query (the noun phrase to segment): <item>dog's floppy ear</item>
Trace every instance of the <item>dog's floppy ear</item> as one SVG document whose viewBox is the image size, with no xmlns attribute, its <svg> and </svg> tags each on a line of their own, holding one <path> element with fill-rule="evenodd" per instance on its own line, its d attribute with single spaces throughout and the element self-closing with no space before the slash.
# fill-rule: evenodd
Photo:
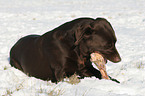
<svg viewBox="0 0 145 96">
<path fill-rule="evenodd" d="M 75 32 L 75 36 L 76 40 L 74 44 L 76 47 L 78 45 L 83 38 L 84 34 L 90 35 L 92 33 L 92 29 L 90 25 L 85 25 L 87 26 L 82 26 L 78 27 L 77 31 Z"/>
</svg>

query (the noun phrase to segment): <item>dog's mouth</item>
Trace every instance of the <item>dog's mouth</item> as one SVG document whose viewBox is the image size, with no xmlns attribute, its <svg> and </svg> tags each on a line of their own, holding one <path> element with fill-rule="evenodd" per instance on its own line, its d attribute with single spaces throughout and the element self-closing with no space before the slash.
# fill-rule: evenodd
<svg viewBox="0 0 145 96">
<path fill-rule="evenodd" d="M 92 59 L 96 59 L 96 60 L 100 58 L 102 58 L 103 62 L 106 64 L 107 63 L 107 59 L 104 55 L 99 52 L 93 52 L 89 55 L 91 56 L 91 61 Z"/>
</svg>

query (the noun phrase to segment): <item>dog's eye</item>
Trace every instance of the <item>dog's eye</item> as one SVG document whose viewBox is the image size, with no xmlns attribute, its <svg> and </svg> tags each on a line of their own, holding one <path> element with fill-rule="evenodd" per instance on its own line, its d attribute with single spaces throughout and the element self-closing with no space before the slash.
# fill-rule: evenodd
<svg viewBox="0 0 145 96">
<path fill-rule="evenodd" d="M 91 28 L 87 28 L 85 31 L 86 36 L 87 35 L 91 35 L 92 33 L 92 32 Z"/>
<path fill-rule="evenodd" d="M 92 33 L 93 32 L 90 31 L 86 32 L 86 35 L 91 35 Z"/>
</svg>

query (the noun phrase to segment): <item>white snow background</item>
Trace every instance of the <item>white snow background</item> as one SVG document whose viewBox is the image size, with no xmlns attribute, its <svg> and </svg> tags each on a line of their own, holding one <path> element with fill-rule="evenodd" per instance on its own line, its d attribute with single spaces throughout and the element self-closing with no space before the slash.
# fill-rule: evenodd
<svg viewBox="0 0 145 96">
<path fill-rule="evenodd" d="M 0 96 L 145 96 L 145 0 L 0 0 Z M 80 83 L 76 85 L 72 85 L 65 82 L 61 82 L 57 84 L 37 79 L 33 77 L 29 77 L 20 71 L 10 66 L 9 61 L 9 52 L 11 47 L 15 44 L 17 40 L 24 36 L 32 34 L 42 34 L 53 29 L 66 22 L 75 19 L 81 17 L 89 17 L 93 18 L 102 17 L 106 18 L 112 25 L 115 31 L 118 40 L 116 45 L 119 52 L 123 60 L 119 63 L 108 62 L 106 66 L 107 66 L 107 71 L 110 76 L 117 79 L 122 83 L 118 84 L 109 80 L 99 80 L 94 77 L 82 79 Z"/>
</svg>

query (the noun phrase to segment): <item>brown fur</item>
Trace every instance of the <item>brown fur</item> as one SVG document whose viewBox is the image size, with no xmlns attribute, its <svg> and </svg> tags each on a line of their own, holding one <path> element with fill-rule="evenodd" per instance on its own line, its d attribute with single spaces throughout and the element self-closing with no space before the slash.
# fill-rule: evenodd
<svg viewBox="0 0 145 96">
<path fill-rule="evenodd" d="M 65 77 L 69 77 L 75 73 L 80 76 L 80 78 L 95 76 L 97 78 L 101 79 L 101 75 L 99 71 L 93 67 L 91 62 L 90 59 L 90 54 L 94 52 L 98 52 L 98 53 L 102 54 L 103 57 L 113 62 L 119 62 L 121 59 L 115 47 L 116 39 L 114 31 L 111 25 L 106 19 L 102 18 L 93 19 L 91 18 L 80 18 L 66 23 L 58 27 L 53 30 L 42 35 L 43 36 L 37 35 L 30 35 L 22 38 L 11 48 L 10 55 L 10 64 L 16 68 L 31 76 L 45 80 L 50 80 L 53 82 L 57 82 L 61 80 Z"/>
</svg>

